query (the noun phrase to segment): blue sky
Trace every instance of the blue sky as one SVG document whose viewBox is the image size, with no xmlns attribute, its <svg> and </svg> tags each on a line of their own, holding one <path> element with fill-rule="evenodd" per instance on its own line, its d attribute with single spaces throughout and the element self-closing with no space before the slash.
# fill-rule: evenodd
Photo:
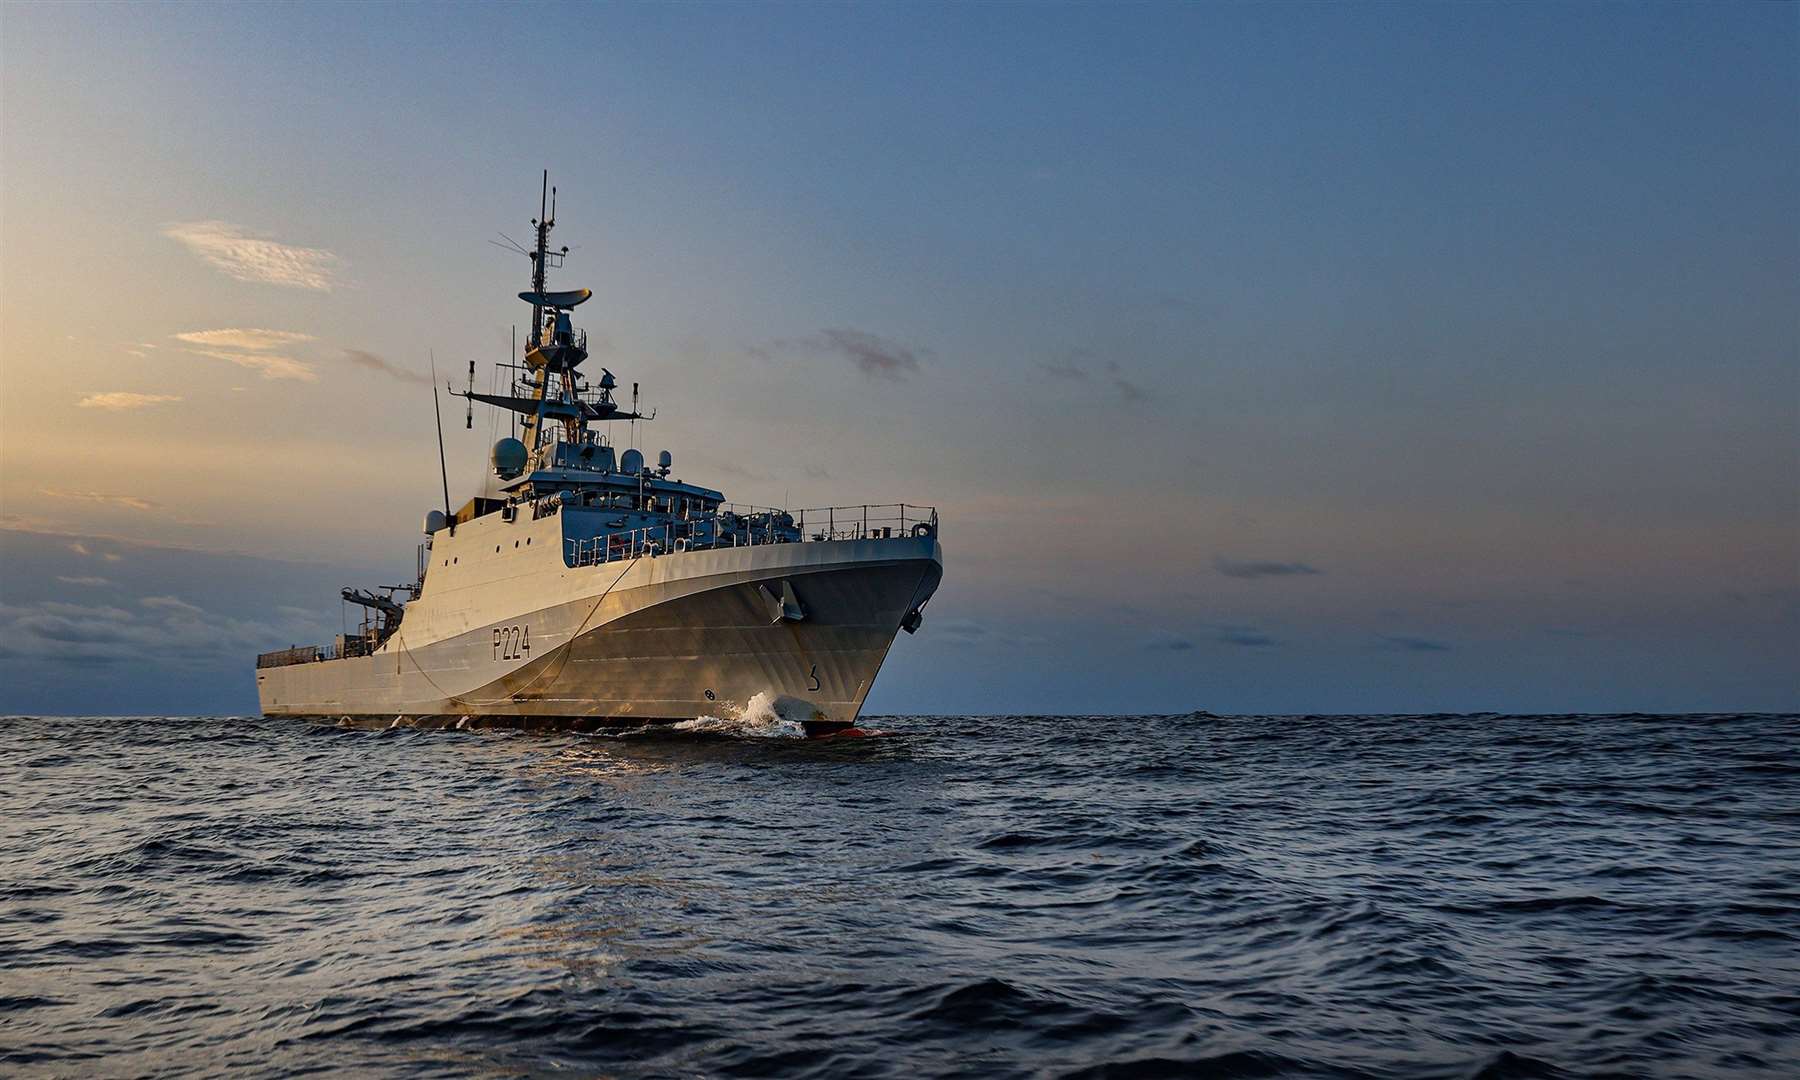
<svg viewBox="0 0 1800 1080">
<path fill-rule="evenodd" d="M 335 584 L 403 576 L 437 480 L 421 374 L 430 349 L 446 370 L 503 358 L 525 268 L 486 240 L 527 231 L 541 167 L 561 188 L 559 241 L 574 248 L 559 283 L 597 289 L 584 314 L 606 365 L 644 388 L 681 474 L 751 503 L 931 502 L 944 510 L 947 578 L 924 632 L 898 645 L 870 707 L 898 711 L 1778 709 L 1800 704 L 1800 124 L 1800 16 L 1792 6 L 1299 5 L 9 6 L 0 14 L 3 150 L 0 711 L 214 711 L 250 709 L 249 651 L 336 624 Z M 474 488 L 488 438 L 454 430 L 450 449 L 455 495 Z M 213 625 L 244 641 L 190 654 L 173 680 L 154 638 L 199 642 Z M 267 571 L 216 581 L 220 553 Z M 871 369 L 847 341 L 894 359 Z"/>
</svg>

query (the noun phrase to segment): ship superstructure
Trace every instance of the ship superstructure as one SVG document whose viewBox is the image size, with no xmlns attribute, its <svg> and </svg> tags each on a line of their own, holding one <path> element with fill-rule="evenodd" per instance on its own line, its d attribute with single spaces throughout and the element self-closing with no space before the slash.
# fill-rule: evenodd
<svg viewBox="0 0 1800 1080">
<path fill-rule="evenodd" d="M 490 455 L 494 483 L 457 510 L 428 512 L 415 582 L 341 594 L 369 611 L 361 629 L 328 646 L 292 648 L 258 656 L 257 683 L 263 713 L 587 727 L 730 715 L 759 697 L 814 733 L 852 726 L 897 633 L 916 630 L 943 571 L 936 510 L 907 504 L 861 505 L 799 511 L 730 505 L 720 491 L 675 479 L 668 450 L 651 466 L 637 446 L 617 447 L 599 425 L 652 418 L 617 401 L 618 382 L 610 370 L 588 379 L 586 333 L 574 325 L 574 310 L 593 297 L 591 290 L 549 291 L 546 271 L 566 253 L 548 247 L 555 214 L 546 177 L 531 251 L 530 328 L 519 363 L 509 363 L 505 392 L 477 393 L 471 384 L 457 395 L 513 413 L 518 434 L 497 440 Z"/>
</svg>

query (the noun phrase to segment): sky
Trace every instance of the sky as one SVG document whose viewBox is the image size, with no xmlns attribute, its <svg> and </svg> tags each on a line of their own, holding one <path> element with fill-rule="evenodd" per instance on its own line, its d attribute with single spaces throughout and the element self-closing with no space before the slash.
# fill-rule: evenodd
<svg viewBox="0 0 1800 1080">
<path fill-rule="evenodd" d="M 1792 5 L 94 5 L 10 3 L 0 19 L 0 713 L 237 713 L 254 711 L 253 653 L 339 632 L 338 586 L 409 580 L 423 513 L 440 502 L 429 377 L 505 360 L 529 267 L 500 238 L 528 239 L 543 168 L 559 188 L 556 241 L 572 250 L 552 286 L 595 289 L 580 315 L 596 356 L 658 411 L 639 442 L 675 454 L 676 475 L 749 503 L 813 506 L 904 501 L 939 507 L 947 572 L 919 635 L 898 641 L 867 706 L 876 713 L 1709 711 L 1800 710 L 1800 9 Z M 445 412 L 453 501 L 481 484 L 491 418 Z"/>
</svg>

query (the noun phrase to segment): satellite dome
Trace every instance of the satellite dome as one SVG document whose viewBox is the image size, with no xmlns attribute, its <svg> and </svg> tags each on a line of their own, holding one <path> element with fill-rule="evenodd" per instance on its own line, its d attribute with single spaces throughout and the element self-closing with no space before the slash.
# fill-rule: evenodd
<svg viewBox="0 0 1800 1080">
<path fill-rule="evenodd" d="M 513 479 L 524 471 L 527 461 L 527 452 L 523 443 L 517 439 L 509 437 L 500 440 L 494 445 L 491 456 L 492 467 L 497 476 L 505 480 Z"/>
<path fill-rule="evenodd" d="M 634 448 L 623 452 L 620 459 L 620 471 L 626 474 L 635 475 L 642 472 L 644 468 L 644 458 L 642 452 Z"/>
<path fill-rule="evenodd" d="M 447 524 L 447 517 L 442 510 L 433 509 L 426 514 L 423 523 L 423 529 L 426 534 L 430 535 L 445 528 Z"/>
<path fill-rule="evenodd" d="M 665 449 L 659 452 L 658 461 L 658 468 L 666 472 L 672 467 L 672 457 L 671 452 Z"/>
</svg>

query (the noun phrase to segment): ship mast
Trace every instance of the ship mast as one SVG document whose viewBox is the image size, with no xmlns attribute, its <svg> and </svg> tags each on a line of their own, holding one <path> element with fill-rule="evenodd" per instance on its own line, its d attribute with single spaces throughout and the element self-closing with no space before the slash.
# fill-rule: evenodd
<svg viewBox="0 0 1800 1080">
<path fill-rule="evenodd" d="M 532 262 L 531 293 L 533 308 L 532 328 L 527 342 L 526 357 L 544 345 L 543 337 L 549 231 L 554 227 L 552 193 L 548 183 L 548 173 L 546 168 L 542 177 L 540 195 L 540 216 L 532 222 L 535 229 L 536 243 L 529 256 Z M 542 441 L 542 431 L 545 420 L 543 402 L 549 397 L 551 378 L 548 364 L 537 368 L 534 374 L 533 396 L 539 407 L 525 419 L 525 444 L 529 451 L 535 453 Z M 565 384 L 572 397 L 573 371 L 565 372 Z"/>
<path fill-rule="evenodd" d="M 548 184 L 548 171 L 544 170 L 540 191 L 540 216 L 532 221 L 536 241 L 527 255 L 532 262 L 530 291 L 518 293 L 519 298 L 531 304 L 533 313 L 523 357 L 528 374 L 524 387 L 512 382 L 506 395 L 451 390 L 456 395 L 510 410 L 522 416 L 521 440 L 525 455 L 524 467 L 529 474 L 552 455 L 548 455 L 546 424 L 563 423 L 569 442 L 587 444 L 589 425 L 596 421 L 649 419 L 654 416 L 637 413 L 634 402 L 631 411 L 622 410 L 612 396 L 617 384 L 611 373 L 603 369 L 595 394 L 585 394 L 577 368 L 588 358 L 585 332 L 574 327 L 570 311 L 593 297 L 590 288 L 551 292 L 546 288 L 549 259 L 557 258 L 559 267 L 569 248 L 549 249 L 549 235 L 556 223 L 556 189 Z M 509 480 L 518 474 L 501 474 L 501 479 Z"/>
<path fill-rule="evenodd" d="M 548 186 L 546 169 L 543 174 L 540 202 L 540 217 L 532 222 L 536 230 L 536 246 L 530 256 L 532 263 L 531 287 L 534 295 L 532 331 L 527 344 L 528 350 L 542 343 L 543 310 L 541 300 L 545 292 L 546 278 L 546 254 L 548 233 L 552 225 L 546 212 Z"/>
</svg>

